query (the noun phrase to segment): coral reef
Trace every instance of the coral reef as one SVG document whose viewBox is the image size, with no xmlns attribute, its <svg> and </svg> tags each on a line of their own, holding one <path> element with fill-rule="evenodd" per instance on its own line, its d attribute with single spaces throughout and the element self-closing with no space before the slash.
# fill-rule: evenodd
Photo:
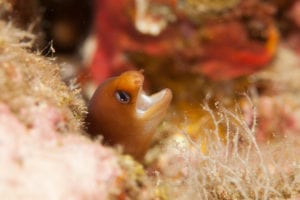
<svg viewBox="0 0 300 200">
<path fill-rule="evenodd" d="M 242 117 L 241 113 L 236 112 L 232 112 L 219 105 L 216 113 L 216 111 L 205 105 L 205 109 L 210 113 L 211 119 L 215 122 L 215 126 L 211 129 L 207 129 L 206 135 L 208 139 L 205 145 L 206 152 L 203 151 L 202 144 L 191 139 L 184 129 L 179 129 L 180 134 L 168 140 L 165 144 L 168 147 L 160 150 L 160 155 L 151 161 L 151 151 L 148 156 L 151 169 L 155 169 L 156 174 L 158 174 L 160 187 L 163 187 L 169 199 L 189 199 L 193 198 L 200 199 L 297 199 L 299 195 L 299 155 L 298 138 L 290 137 L 286 140 L 264 146 L 258 145 L 255 136 L 255 123 L 251 128 Z M 220 123 L 226 123 L 226 132 L 225 137 L 219 137 Z"/>
<path fill-rule="evenodd" d="M 183 103 L 174 107 L 176 115 L 172 114 L 162 128 L 160 138 L 156 139 L 157 145 L 147 154 L 146 161 L 148 168 L 158 174 L 160 186 L 170 199 L 190 199 L 191 197 L 201 199 L 299 199 L 299 193 L 299 137 L 299 88 L 298 77 L 300 73 L 299 68 L 300 62 L 295 51 L 281 47 L 277 50 L 277 56 L 273 63 L 267 68 L 250 76 L 248 86 L 249 93 L 232 97 L 233 93 L 223 92 L 216 87 L 212 93 L 219 93 L 220 101 L 216 102 L 214 97 L 211 104 L 211 99 L 202 101 L 202 105 Z M 227 87 L 223 82 L 223 89 Z M 235 102 L 233 107 L 230 105 Z M 185 112 L 177 112 L 181 110 Z"/>
<path fill-rule="evenodd" d="M 252 76 L 254 82 L 259 94 L 253 96 L 253 99 L 256 103 L 259 120 L 257 135 L 259 140 L 266 141 L 271 138 L 281 138 L 291 135 L 296 135 L 299 133 L 300 129 L 298 122 L 300 115 L 299 116 L 300 107 L 298 100 L 300 96 L 298 75 L 300 74 L 299 61 L 296 53 L 290 49 L 280 48 L 278 51 L 278 55 L 276 60 L 269 68 L 258 73 Z M 252 112 L 245 112 L 249 114 Z"/>
<path fill-rule="evenodd" d="M 1 101 L 9 105 L 13 111 L 17 113 L 20 118 L 30 126 L 30 121 L 34 120 L 27 116 L 30 112 L 30 108 L 56 107 L 59 108 L 59 112 L 62 117 L 60 121 L 66 120 L 69 123 L 62 123 L 63 126 L 70 126 L 67 130 L 78 130 L 80 123 L 77 123 L 82 120 L 86 109 L 83 101 L 80 97 L 80 91 L 76 87 L 71 90 L 62 82 L 59 76 L 60 72 L 58 66 L 54 64 L 49 60 L 45 60 L 43 57 L 32 54 L 28 54 L 24 48 L 29 48 L 32 44 L 34 37 L 33 35 L 27 32 L 16 29 L 11 25 L 1 21 L 1 29 L 0 36 L 1 40 L 0 49 L 1 53 L 0 57 L 1 69 L 1 83 L 0 87 L 3 92 L 0 98 Z M 39 105 L 40 102 L 46 105 Z M 27 98 L 29 94 L 31 98 Z"/>
<path fill-rule="evenodd" d="M 1 106 L 0 117 L 1 156 L 0 164 L 3 169 L 1 175 L 1 196 L 6 199 L 33 199 L 52 198 L 57 199 L 71 197 L 76 199 L 91 198 L 107 199 L 108 195 L 114 194 L 114 191 L 109 192 L 109 188 L 117 184 L 117 180 L 121 173 L 117 158 L 114 152 L 99 145 L 79 135 L 86 108 L 77 88 L 70 89 L 59 78 L 59 67 L 50 60 L 26 51 L 24 47 L 31 47 L 33 35 L 15 28 L 10 24 L 0 21 L 0 38 L 0 78 L 1 82 L 0 86 L 2 93 L 0 97 Z M 95 175 L 100 171 L 104 173 L 99 176 Z M 80 168 L 80 163 L 85 165 Z"/>
<path fill-rule="evenodd" d="M 113 151 L 105 148 L 101 146 L 75 134 L 62 135 L 57 133 L 53 123 L 53 114 L 47 110 L 40 111 L 39 109 L 33 108 L 29 116 L 35 118 L 36 124 L 29 128 L 17 119 L 15 115 L 5 104 L 1 103 L 0 108 L 0 132 L 1 148 L 0 165 L 2 169 L 0 175 L 0 188 L 1 197 L 5 199 L 63 199 L 67 198 L 78 199 L 107 199 L 111 196 L 116 195 L 120 192 L 116 189 L 118 185 L 118 177 L 121 177 L 122 173 Z"/>
<path fill-rule="evenodd" d="M 154 190 L 152 184 L 141 166 L 133 160 L 124 157 L 111 148 L 103 146 L 100 141 L 93 141 L 83 133 L 83 120 L 86 114 L 86 106 L 80 94 L 80 90 L 73 82 L 68 86 L 60 79 L 60 67 L 53 58 L 45 58 L 38 53 L 29 53 L 34 38 L 33 34 L 16 28 L 10 23 L 0 20 L 0 88 L 2 92 L 0 96 L 0 136 L 1 146 L 0 165 L 2 169 L 0 175 L 0 189 L 1 197 L 5 199 L 64 199 L 68 198 L 79 199 L 154 199 Z M 144 194 L 138 194 L 141 190 L 145 190 Z"/>
<path fill-rule="evenodd" d="M 60 79 L 61 67 L 53 56 L 55 44 L 49 46 L 48 58 L 43 57 L 41 51 L 32 52 L 35 34 L 15 28 L 9 20 L 5 10 L 14 8 L 10 3 L 0 1 L 0 14 L 5 20 L 0 21 L 0 134 L 0 167 L 0 196 L 6 199 L 146 199 L 181 199 L 284 199 L 295 200 L 300 198 L 299 122 L 300 118 L 299 85 L 300 64 L 298 51 L 299 31 L 298 0 L 289 1 L 273 0 L 264 1 L 256 0 L 202 1 L 138 0 L 134 1 L 122 0 L 117 4 L 113 1 L 101 0 L 96 8 L 95 23 L 98 48 L 92 61 L 91 75 L 95 83 L 110 75 L 131 68 L 144 67 L 146 91 L 157 90 L 166 87 L 172 88 L 174 99 L 166 119 L 155 132 L 153 141 L 143 160 L 136 161 L 132 156 L 125 154 L 120 146 L 104 146 L 101 138 L 90 139 L 84 131 L 84 119 L 87 112 L 86 105 L 80 94 L 80 87 L 73 80 L 67 85 Z M 138 12 L 134 10 L 134 2 L 137 6 Z"/>
<path fill-rule="evenodd" d="M 215 1 L 208 3 L 208 1 L 151 1 L 131 1 L 123 0 L 118 3 L 112 1 L 96 1 L 95 34 L 97 47 L 90 67 L 91 77 L 97 83 L 115 73 L 138 66 L 147 70 L 153 70 L 153 63 L 160 69 L 165 69 L 166 65 L 173 71 L 178 71 L 177 77 L 184 73 L 192 73 L 215 80 L 227 80 L 251 74 L 267 66 L 275 55 L 278 38 L 278 31 L 273 19 L 276 9 L 269 3 L 256 0 L 246 1 Z M 196 8 L 198 14 L 192 14 L 191 7 Z M 143 59 L 143 63 L 137 62 Z"/>
</svg>

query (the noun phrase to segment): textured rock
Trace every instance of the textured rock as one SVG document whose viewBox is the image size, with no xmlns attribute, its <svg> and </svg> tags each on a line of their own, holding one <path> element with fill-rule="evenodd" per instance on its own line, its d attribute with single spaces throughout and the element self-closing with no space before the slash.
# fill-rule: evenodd
<svg viewBox="0 0 300 200">
<path fill-rule="evenodd" d="M 72 86 L 68 86 L 60 80 L 59 71 L 59 66 L 51 60 L 34 53 L 30 53 L 25 49 L 31 47 L 34 36 L 27 32 L 15 28 L 10 24 L 0 20 L 0 151 L 0 197 L 6 199 L 109 199 L 120 194 L 122 189 L 122 184 L 120 180 L 125 175 L 119 164 L 118 155 L 112 149 L 105 147 L 98 142 L 93 142 L 82 134 L 82 122 L 86 109 L 83 101 L 80 96 L 79 90 Z"/>
</svg>

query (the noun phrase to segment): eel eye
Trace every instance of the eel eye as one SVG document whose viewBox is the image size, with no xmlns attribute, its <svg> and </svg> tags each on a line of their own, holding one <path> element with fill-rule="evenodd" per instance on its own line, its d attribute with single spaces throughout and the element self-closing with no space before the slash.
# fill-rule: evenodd
<svg viewBox="0 0 300 200">
<path fill-rule="evenodd" d="M 131 98 L 131 97 L 128 93 L 124 91 L 119 90 L 115 92 L 115 96 L 116 98 L 120 103 L 127 104 L 130 102 Z"/>
</svg>

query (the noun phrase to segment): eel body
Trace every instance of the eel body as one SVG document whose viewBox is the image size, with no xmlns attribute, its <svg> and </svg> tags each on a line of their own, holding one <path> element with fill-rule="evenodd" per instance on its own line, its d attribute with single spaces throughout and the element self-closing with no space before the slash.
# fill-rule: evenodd
<svg viewBox="0 0 300 200">
<path fill-rule="evenodd" d="M 87 120 L 88 133 L 94 137 L 103 134 L 104 142 L 113 145 L 118 144 L 122 145 L 124 152 L 130 154 L 136 158 L 141 159 L 149 147 L 156 128 L 160 124 L 164 117 L 171 101 L 172 97 L 172 92 L 168 89 L 164 89 L 156 93 L 149 96 L 144 92 L 143 87 L 144 77 L 142 73 L 138 71 L 127 71 L 117 77 L 110 78 L 102 83 L 95 92 L 89 104 Z"/>
</svg>

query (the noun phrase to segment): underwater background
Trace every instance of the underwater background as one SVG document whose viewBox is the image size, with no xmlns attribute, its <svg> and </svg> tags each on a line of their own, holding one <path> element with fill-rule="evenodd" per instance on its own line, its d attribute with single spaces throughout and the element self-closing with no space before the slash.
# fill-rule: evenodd
<svg viewBox="0 0 300 200">
<path fill-rule="evenodd" d="M 300 0 L 89 0 L 85 1 L 67 0 L 1 0 L 0 5 L 0 130 L 0 197 L 6 199 L 144 199 L 178 200 L 193 199 L 284 199 L 295 200 L 300 199 L 300 59 Z M 168 87 L 168 100 L 173 99 L 150 112 L 151 116 L 142 120 L 131 110 L 123 111 L 127 98 L 134 98 L 134 93 L 114 93 L 122 96 L 104 95 L 102 100 L 104 107 L 97 110 L 97 106 L 91 106 L 91 98 L 99 85 L 100 91 L 108 78 L 121 76 L 130 70 L 139 74 L 138 91 L 146 101 L 141 107 L 147 111 L 152 105 L 159 104 L 160 99 L 150 95 Z M 95 110 L 101 113 L 105 123 L 100 125 L 96 137 L 91 137 L 90 126 L 94 126 L 87 116 Z M 134 78 L 130 77 L 118 85 L 126 92 Z M 123 104 L 119 107 L 114 106 L 115 97 L 121 99 Z M 140 147 L 144 149 L 141 157 L 136 157 Z M 113 130 L 107 135 L 104 130 Z M 107 111 L 103 108 L 114 108 Z"/>
</svg>

